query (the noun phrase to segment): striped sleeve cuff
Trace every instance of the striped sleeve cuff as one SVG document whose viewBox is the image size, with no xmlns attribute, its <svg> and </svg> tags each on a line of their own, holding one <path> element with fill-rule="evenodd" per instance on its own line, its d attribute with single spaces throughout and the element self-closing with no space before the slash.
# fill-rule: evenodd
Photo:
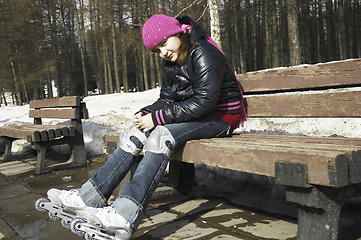
<svg viewBox="0 0 361 240">
<path fill-rule="evenodd" d="M 152 116 L 153 122 L 155 125 L 165 125 L 166 123 L 163 115 L 163 111 L 162 110 L 159 110 L 152 112 Z"/>
</svg>

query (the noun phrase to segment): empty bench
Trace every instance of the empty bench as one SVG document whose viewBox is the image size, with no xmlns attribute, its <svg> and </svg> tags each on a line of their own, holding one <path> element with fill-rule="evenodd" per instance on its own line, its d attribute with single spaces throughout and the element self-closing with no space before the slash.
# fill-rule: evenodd
<svg viewBox="0 0 361 240">
<path fill-rule="evenodd" d="M 177 149 L 171 160 L 169 170 L 169 177 L 172 185 L 183 192 L 188 188 L 194 186 L 195 177 L 194 164 L 206 165 L 229 169 L 247 173 L 273 177 L 276 183 L 285 186 L 286 192 L 286 200 L 296 204 L 298 208 L 298 222 L 297 239 L 301 240 L 318 239 L 338 239 L 340 212 L 344 203 L 357 194 L 361 180 L 361 138 L 322 137 L 258 134 L 235 134 L 230 137 L 188 141 L 183 148 Z M 361 59 L 343 61 L 312 65 L 306 65 L 240 74 L 237 77 L 243 88 L 249 118 L 294 118 L 295 120 L 305 118 L 361 118 Z M 106 136 L 105 141 L 108 151 L 112 153 L 118 145 L 118 136 Z"/>
<path fill-rule="evenodd" d="M 34 124 L 30 125 L 25 124 L 21 125 L 0 127 L 0 135 L 5 145 L 4 162 L 11 161 L 14 157 L 11 151 L 13 141 L 19 139 L 25 139 L 32 144 L 32 148 L 37 151 L 37 159 L 35 172 L 39 174 L 51 171 L 64 169 L 86 165 L 86 153 L 84 145 L 82 124 L 81 120 L 89 118 L 85 103 L 82 102 L 80 97 L 76 96 L 69 97 L 65 97 L 31 101 L 29 107 L 29 117 L 34 119 Z M 70 148 L 70 158 L 65 162 L 50 165 L 46 165 L 45 160 L 46 152 L 51 146 L 68 144 Z M 70 119 L 70 125 L 42 125 L 42 118 L 63 119 Z"/>
</svg>

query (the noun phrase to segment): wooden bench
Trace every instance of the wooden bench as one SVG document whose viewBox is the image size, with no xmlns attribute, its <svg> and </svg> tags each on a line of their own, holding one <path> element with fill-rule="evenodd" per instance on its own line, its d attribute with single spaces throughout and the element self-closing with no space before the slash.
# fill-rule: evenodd
<svg viewBox="0 0 361 240">
<path fill-rule="evenodd" d="M 11 150 L 13 141 L 19 139 L 25 139 L 32 144 L 33 149 L 37 151 L 36 173 L 39 174 L 51 171 L 86 165 L 86 153 L 84 145 L 82 124 L 81 119 L 88 119 L 88 113 L 85 105 L 78 96 L 67 97 L 30 101 L 29 117 L 34 119 L 34 124 L 30 125 L 25 124 L 21 125 L 0 127 L 0 134 L 5 144 L 4 162 L 11 161 L 13 158 Z M 61 163 L 54 164 L 46 166 L 45 159 L 46 152 L 49 147 L 56 145 L 62 145 L 67 143 L 70 148 L 70 157 L 68 161 Z M 42 125 L 42 118 L 65 119 L 71 119 L 70 125 Z"/>
<path fill-rule="evenodd" d="M 170 172 L 169 176 L 173 186 L 183 191 L 195 184 L 194 164 L 200 164 L 235 170 L 248 173 L 273 177 L 276 184 L 284 185 L 286 189 L 286 200 L 298 205 L 298 224 L 297 239 L 301 240 L 318 239 L 338 239 L 339 217 L 343 204 L 349 199 L 355 195 L 361 181 L 361 138 L 321 137 L 258 134 L 236 134 L 231 137 L 188 141 L 183 149 L 178 149 L 170 163 Z M 312 65 L 306 65 L 247 73 L 237 76 L 244 90 L 245 101 L 249 118 L 357 118 L 361 118 L 361 80 L 361 59 L 343 61 Z M 117 138 L 107 136 L 105 140 L 110 151 L 117 146 Z"/>
</svg>

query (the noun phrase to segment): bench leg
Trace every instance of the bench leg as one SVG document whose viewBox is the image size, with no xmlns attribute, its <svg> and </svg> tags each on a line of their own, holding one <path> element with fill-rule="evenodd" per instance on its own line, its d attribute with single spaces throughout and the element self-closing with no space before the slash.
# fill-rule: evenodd
<svg viewBox="0 0 361 240">
<path fill-rule="evenodd" d="M 300 240 L 316 239 L 325 240 L 338 240 L 339 224 L 339 218 L 342 207 L 347 200 L 352 196 L 353 189 L 349 187 L 340 189 L 323 187 L 317 186 L 318 187 L 305 188 L 287 187 L 286 196 L 287 201 L 299 204 L 298 213 L 298 222 L 297 239 Z"/>
<path fill-rule="evenodd" d="M 170 161 L 169 166 L 169 184 L 176 189 L 182 193 L 186 193 L 191 188 L 196 185 L 195 184 L 195 171 L 194 164 L 182 162 L 174 160 L 175 161 Z"/>
<path fill-rule="evenodd" d="M 46 166 L 45 161 L 46 151 L 48 147 L 54 145 L 50 143 L 44 143 L 40 144 L 38 143 L 34 143 L 33 146 L 33 150 L 34 148 L 37 152 L 37 160 L 35 173 L 37 174 L 41 174 L 52 171 L 68 169 L 74 167 L 86 166 L 86 156 L 85 147 L 80 145 L 73 145 L 69 144 L 71 151 L 71 156 L 66 162 L 54 164 Z"/>
<path fill-rule="evenodd" d="M 37 174 L 41 174 L 45 172 L 46 170 L 45 162 L 46 150 L 46 146 L 43 146 L 39 144 L 35 143 L 36 144 L 33 144 L 32 148 L 37 151 L 37 159 L 35 173 Z"/>
<path fill-rule="evenodd" d="M 12 160 L 12 143 L 15 139 L 7 137 L 5 137 L 3 136 L 2 138 L 5 145 L 4 162 L 7 162 Z"/>
<path fill-rule="evenodd" d="M 75 167 L 86 166 L 87 162 L 86 161 L 86 151 L 84 145 L 70 145 L 71 156 L 70 157 L 69 162 L 71 162 L 71 166 Z"/>
</svg>

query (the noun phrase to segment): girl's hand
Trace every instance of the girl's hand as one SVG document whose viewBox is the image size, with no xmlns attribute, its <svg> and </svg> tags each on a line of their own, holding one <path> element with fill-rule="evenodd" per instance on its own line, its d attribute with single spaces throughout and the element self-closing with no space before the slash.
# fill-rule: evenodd
<svg viewBox="0 0 361 240">
<path fill-rule="evenodd" d="M 140 131 L 145 132 L 152 130 L 155 127 L 152 119 L 151 114 L 148 114 L 144 116 L 140 116 L 142 115 L 139 113 L 134 116 L 133 121 L 134 124 Z"/>
<path fill-rule="evenodd" d="M 138 113 L 135 115 L 134 115 L 132 120 L 134 124 L 139 121 L 139 120 L 142 116 L 142 113 L 140 112 Z"/>
</svg>

